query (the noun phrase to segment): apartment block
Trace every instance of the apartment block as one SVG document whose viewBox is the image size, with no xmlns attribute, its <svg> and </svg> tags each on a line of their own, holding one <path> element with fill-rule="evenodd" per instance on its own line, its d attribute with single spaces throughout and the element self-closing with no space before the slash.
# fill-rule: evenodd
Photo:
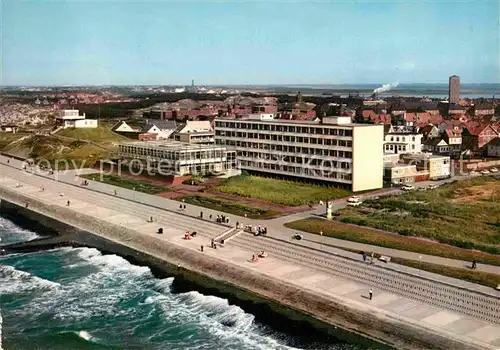
<svg viewBox="0 0 500 350">
<path fill-rule="evenodd" d="M 381 188 L 383 173 L 383 125 L 353 124 L 350 117 L 325 117 L 320 121 L 288 120 L 275 119 L 269 114 L 252 114 L 248 120 L 215 120 L 215 139 L 217 145 L 235 147 L 241 169 L 330 182 L 344 185 L 354 191 L 361 191 Z"/>
</svg>

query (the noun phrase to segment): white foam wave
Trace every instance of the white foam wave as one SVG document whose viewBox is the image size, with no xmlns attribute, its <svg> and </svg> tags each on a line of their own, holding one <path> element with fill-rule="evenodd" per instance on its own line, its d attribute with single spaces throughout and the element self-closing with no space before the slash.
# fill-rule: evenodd
<svg viewBox="0 0 500 350">
<path fill-rule="evenodd" d="M 101 340 L 100 339 L 94 336 L 93 336 L 88 332 L 84 330 L 80 330 L 82 331 L 74 332 L 79 337 L 89 342 L 97 343 Z"/>
<path fill-rule="evenodd" d="M 32 240 L 41 237 L 37 233 L 27 230 L 23 229 L 16 225 L 12 222 L 0 216 L 0 240 L 1 244 L 7 244 L 19 242 Z"/>
<path fill-rule="evenodd" d="M 138 266 L 130 264 L 128 261 L 121 257 L 116 255 L 104 255 L 98 250 L 94 248 L 79 248 L 78 256 L 82 259 L 88 262 L 101 268 L 102 271 L 112 272 L 112 273 L 120 271 L 126 271 L 132 274 L 139 275 L 150 273 L 150 269 L 145 266 Z"/>
<path fill-rule="evenodd" d="M 0 268 L 0 276 L 3 280 L 0 286 L 0 293 L 16 293 L 25 292 L 33 290 L 53 290 L 59 288 L 60 284 L 31 275 L 30 273 L 18 270 L 11 266 L 6 266 L 2 265 Z"/>
</svg>

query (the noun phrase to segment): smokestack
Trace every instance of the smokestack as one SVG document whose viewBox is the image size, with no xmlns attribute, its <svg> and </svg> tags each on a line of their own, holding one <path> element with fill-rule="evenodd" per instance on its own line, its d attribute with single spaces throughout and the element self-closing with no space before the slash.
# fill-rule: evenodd
<svg viewBox="0 0 500 350">
<path fill-rule="evenodd" d="M 192 79 L 192 87 L 194 87 L 194 79 Z"/>
</svg>

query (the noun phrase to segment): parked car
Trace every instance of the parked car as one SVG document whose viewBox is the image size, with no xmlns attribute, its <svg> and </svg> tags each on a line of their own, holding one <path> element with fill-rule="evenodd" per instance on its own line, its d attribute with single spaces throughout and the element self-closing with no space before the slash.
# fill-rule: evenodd
<svg viewBox="0 0 500 350">
<path fill-rule="evenodd" d="M 494 167 L 488 170 L 492 173 L 495 173 L 499 171 L 498 168 Z"/>
<path fill-rule="evenodd" d="M 435 184 L 432 184 L 428 186 L 428 189 L 432 189 L 430 190 L 438 188 L 439 186 Z"/>
<path fill-rule="evenodd" d="M 358 196 L 350 196 L 352 197 L 348 198 L 347 203 L 348 206 L 354 206 L 352 207 L 358 206 L 362 204 L 362 202 Z"/>
<path fill-rule="evenodd" d="M 411 191 L 415 189 L 414 186 L 409 185 L 405 185 L 400 188 L 404 191 Z"/>
<path fill-rule="evenodd" d="M 482 175 L 487 175 L 491 173 L 487 170 L 485 169 L 480 172 Z"/>
</svg>

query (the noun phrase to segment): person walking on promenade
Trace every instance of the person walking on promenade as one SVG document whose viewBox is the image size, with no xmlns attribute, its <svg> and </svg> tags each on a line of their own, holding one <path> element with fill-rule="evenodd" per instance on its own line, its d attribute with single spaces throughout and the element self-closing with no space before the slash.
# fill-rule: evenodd
<svg viewBox="0 0 500 350">
<path fill-rule="evenodd" d="M 179 209 L 182 210 L 183 209 L 183 205 L 181 204 L 180 203 Z"/>
<path fill-rule="evenodd" d="M 201 211 L 200 214 L 200 218 L 204 219 L 203 218 L 203 211 Z"/>
<path fill-rule="evenodd" d="M 116 196 L 117 195 L 117 191 L 115 189 L 114 191 L 114 195 Z"/>
<path fill-rule="evenodd" d="M 367 261 L 366 260 L 367 257 L 365 252 L 363 251 L 362 253 L 363 261 Z"/>
<path fill-rule="evenodd" d="M 202 244 L 200 248 L 201 250 L 202 253 L 204 251 L 204 247 Z"/>
<path fill-rule="evenodd" d="M 210 214 L 209 217 L 210 220 L 212 220 L 212 214 Z"/>
<path fill-rule="evenodd" d="M 239 222 L 236 222 L 236 227 L 238 230 L 239 226 Z"/>
<path fill-rule="evenodd" d="M 472 263 L 472 269 L 476 269 L 477 268 L 477 264 L 476 260 L 473 260 Z"/>
<path fill-rule="evenodd" d="M 186 210 L 186 205 L 184 203 L 183 209 Z"/>
<path fill-rule="evenodd" d="M 370 287 L 369 294 L 369 299 L 372 300 L 373 294 L 373 292 L 371 288 Z"/>
<path fill-rule="evenodd" d="M 70 201 L 68 199 L 67 204 L 68 208 L 70 205 Z"/>
</svg>

